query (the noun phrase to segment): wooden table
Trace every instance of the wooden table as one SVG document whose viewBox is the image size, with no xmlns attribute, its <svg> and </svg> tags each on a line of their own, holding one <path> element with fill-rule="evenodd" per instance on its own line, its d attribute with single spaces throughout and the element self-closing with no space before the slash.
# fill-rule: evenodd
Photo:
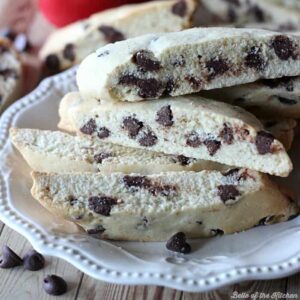
<svg viewBox="0 0 300 300">
<path fill-rule="evenodd" d="M 270 300 L 272 294 L 278 292 L 284 294 L 288 293 L 296 296 L 288 299 L 300 299 L 300 278 L 299 274 L 284 279 L 278 280 L 246 282 L 229 286 L 213 292 L 203 293 L 188 293 L 162 287 L 152 286 L 126 286 L 110 284 L 95 280 L 81 272 L 63 260 L 51 257 L 46 257 L 47 264 L 43 270 L 35 272 L 30 271 L 26 271 L 21 267 L 10 269 L 0 269 L 0 300 L 31 300 L 60 299 L 107 300 L 113 300 L 126 299 L 135 300 L 146 299 L 165 300 L 172 299 L 183 300 L 210 299 L 214 300 L 221 299 L 232 299 L 233 292 L 238 292 L 240 297 L 234 299 L 250 299 L 243 297 L 242 293 L 252 294 L 256 292 L 263 293 L 270 295 Z M 27 240 L 7 226 L 0 223 L 0 246 L 7 244 L 9 246 L 22 257 L 31 247 Z M 64 278 L 67 282 L 69 286 L 69 290 L 65 295 L 58 297 L 49 296 L 44 291 L 42 287 L 43 278 L 48 274 L 55 274 Z M 281 297 L 271 299 L 286 299 Z M 265 298 L 255 298 L 258 299 L 267 299 Z"/>
</svg>

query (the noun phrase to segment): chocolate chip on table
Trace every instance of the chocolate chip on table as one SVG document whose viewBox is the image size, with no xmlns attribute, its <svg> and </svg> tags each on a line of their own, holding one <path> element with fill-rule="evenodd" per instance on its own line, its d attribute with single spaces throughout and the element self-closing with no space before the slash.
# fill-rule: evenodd
<svg viewBox="0 0 300 300">
<path fill-rule="evenodd" d="M 272 151 L 271 147 L 274 140 L 274 139 L 273 135 L 269 133 L 264 131 L 261 131 L 257 133 L 257 134 L 255 142 L 258 153 L 262 155 L 269 153 L 273 152 Z"/>
<path fill-rule="evenodd" d="M 206 68 L 207 68 L 209 72 L 208 79 L 213 79 L 217 76 L 223 75 L 223 74 L 229 70 L 229 66 L 226 60 L 222 58 L 218 57 L 217 58 L 213 58 L 210 60 L 206 62 Z"/>
<path fill-rule="evenodd" d="M 68 60 L 72 62 L 76 61 L 75 60 L 75 46 L 71 43 L 69 43 L 64 47 L 63 52 L 63 57 Z"/>
<path fill-rule="evenodd" d="M 223 124 L 223 128 L 219 135 L 221 139 L 225 142 L 224 143 L 228 144 L 232 144 L 232 143 L 234 139 L 233 130 L 230 126 L 225 123 Z"/>
<path fill-rule="evenodd" d="M 101 129 L 100 127 L 97 133 L 98 138 L 103 139 L 104 139 L 110 136 L 110 130 L 105 127 L 101 127 Z"/>
<path fill-rule="evenodd" d="M 158 71 L 160 68 L 160 62 L 156 60 L 153 59 L 153 54 L 150 52 L 146 50 L 140 50 L 133 55 L 132 59 L 135 64 L 143 71 L 151 71 L 149 72 Z"/>
<path fill-rule="evenodd" d="M 112 154 L 110 153 L 100 152 L 102 153 L 99 153 L 95 155 L 94 156 L 94 161 L 97 163 L 101 164 L 103 161 L 104 160 L 107 158 L 112 156 Z"/>
<path fill-rule="evenodd" d="M 168 127 L 172 126 L 174 122 L 173 121 L 173 114 L 170 105 L 166 105 L 159 109 L 159 110 L 156 115 L 156 122 L 163 126 Z"/>
<path fill-rule="evenodd" d="M 23 263 L 23 261 L 12 249 L 5 245 L 2 250 L 2 256 L 0 262 L 0 268 L 5 268 L 3 269 L 10 268 L 11 268 L 22 265 Z"/>
<path fill-rule="evenodd" d="M 85 134 L 91 135 L 95 132 L 97 127 L 96 125 L 96 121 L 94 119 L 90 119 L 85 125 L 80 128 L 80 131 Z"/>
<path fill-rule="evenodd" d="M 245 57 L 244 62 L 245 66 L 251 68 L 261 71 L 265 68 L 266 64 L 265 60 L 262 54 L 261 48 L 256 46 L 252 46 L 250 50 Z"/>
<path fill-rule="evenodd" d="M 88 199 L 88 205 L 89 209 L 93 211 L 98 214 L 100 214 L 106 216 L 110 216 L 110 212 L 112 208 L 112 206 L 117 204 L 118 202 L 116 198 L 109 197 L 105 196 L 93 196 Z"/>
<path fill-rule="evenodd" d="M 277 56 L 282 60 L 287 60 L 292 57 L 294 59 L 296 58 L 295 47 L 294 43 L 293 42 L 289 37 L 282 35 L 277 35 L 272 41 L 271 45 L 273 48 Z"/>
<path fill-rule="evenodd" d="M 196 132 L 191 132 L 190 134 L 186 135 L 186 145 L 190 146 L 191 147 L 195 148 L 199 147 L 202 143 L 202 142 L 199 136 Z"/>
<path fill-rule="evenodd" d="M 62 278 L 58 276 L 54 275 L 49 275 L 45 277 L 43 281 L 44 282 L 43 285 L 45 292 L 51 295 L 57 295 L 55 296 L 61 295 L 67 292 L 68 287 L 66 281 Z"/>
<path fill-rule="evenodd" d="M 186 241 L 186 236 L 183 232 L 179 232 L 175 234 L 167 241 L 166 246 L 167 249 L 174 252 L 178 252 L 180 253 L 187 254 L 191 252 L 191 247 Z"/>
<path fill-rule="evenodd" d="M 299 102 L 298 101 L 294 99 L 290 99 L 283 97 L 277 96 L 278 101 L 283 104 L 290 105 L 295 105 Z"/>
<path fill-rule="evenodd" d="M 146 130 L 148 131 L 143 132 L 138 141 L 141 146 L 145 147 L 149 147 L 154 146 L 157 142 L 158 138 L 157 137 L 154 133 L 154 132 L 150 130 Z"/>
<path fill-rule="evenodd" d="M 218 191 L 218 195 L 225 204 L 226 204 L 227 201 L 231 200 L 235 200 L 236 198 L 236 197 L 240 196 L 240 193 L 236 187 L 237 186 L 231 185 L 220 185 L 217 187 Z"/>
<path fill-rule="evenodd" d="M 134 117 L 133 117 L 130 116 L 123 119 L 122 128 L 128 131 L 128 134 L 130 138 L 134 138 L 138 135 L 140 131 L 143 127 L 144 126 L 143 122 L 140 121 Z"/>
<path fill-rule="evenodd" d="M 211 229 L 211 232 L 213 236 L 220 236 L 224 235 L 224 231 L 220 229 Z"/>
<path fill-rule="evenodd" d="M 181 17 L 184 17 L 186 15 L 187 11 L 187 5 L 185 0 L 179 0 L 179 1 L 175 3 L 172 7 L 172 13 Z"/>
<path fill-rule="evenodd" d="M 44 268 L 45 264 L 45 260 L 43 256 L 41 254 L 34 250 L 31 250 L 27 252 L 23 258 L 24 266 L 24 268 L 27 270 L 36 271 L 41 269 Z"/>
<path fill-rule="evenodd" d="M 206 146 L 210 156 L 213 156 L 218 150 L 221 146 L 221 142 L 216 140 L 206 140 L 203 142 L 205 146 Z"/>
<path fill-rule="evenodd" d="M 112 43 L 123 40 L 125 39 L 124 34 L 110 26 L 103 25 L 99 27 L 98 26 L 99 31 L 104 35 L 106 40 L 108 43 Z"/>
</svg>

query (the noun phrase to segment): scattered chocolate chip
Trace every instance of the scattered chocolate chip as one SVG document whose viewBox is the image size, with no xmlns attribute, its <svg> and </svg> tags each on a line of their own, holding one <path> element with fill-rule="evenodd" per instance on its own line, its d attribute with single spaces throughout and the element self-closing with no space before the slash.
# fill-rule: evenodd
<svg viewBox="0 0 300 300">
<path fill-rule="evenodd" d="M 104 139 L 110 136 L 110 132 L 106 127 L 102 127 L 97 131 L 97 135 L 99 139 Z"/>
<path fill-rule="evenodd" d="M 20 52 L 26 52 L 30 50 L 31 46 L 27 37 L 24 33 L 21 33 L 17 35 L 14 40 L 14 45 L 16 49 Z"/>
<path fill-rule="evenodd" d="M 101 152 L 101 153 L 94 155 L 94 161 L 97 163 L 101 164 L 103 161 L 105 159 L 112 156 L 111 153 L 109 153 Z"/>
<path fill-rule="evenodd" d="M 45 264 L 45 260 L 43 256 L 41 254 L 34 250 L 29 250 L 31 251 L 27 252 L 25 256 L 23 257 L 24 267 L 27 270 L 36 271 L 41 269 L 44 268 Z"/>
<path fill-rule="evenodd" d="M 232 144 L 234 139 L 233 130 L 228 124 L 224 123 L 223 126 L 223 128 L 219 135 L 221 139 L 225 142 L 224 143 L 228 144 Z"/>
<path fill-rule="evenodd" d="M 199 147 L 202 143 L 202 142 L 199 136 L 196 132 L 191 132 L 190 134 L 186 135 L 186 145 L 190 146 L 191 147 L 195 148 Z"/>
<path fill-rule="evenodd" d="M 110 212 L 112 208 L 112 206 L 117 204 L 117 199 L 115 198 L 104 196 L 93 196 L 88 199 L 88 205 L 89 209 L 93 211 L 98 214 L 100 214 L 106 216 L 110 216 Z"/>
<path fill-rule="evenodd" d="M 187 157 L 183 155 L 178 155 L 177 158 L 178 162 L 183 166 L 189 165 L 191 162 L 195 160 L 195 159 Z"/>
<path fill-rule="evenodd" d="M 140 131 L 143 127 L 144 126 L 143 122 L 142 122 L 135 118 L 130 116 L 123 119 L 123 121 L 122 128 L 128 131 L 128 134 L 130 138 L 136 138 Z"/>
<path fill-rule="evenodd" d="M 88 234 L 92 235 L 96 234 L 100 234 L 104 232 L 105 230 L 105 228 L 101 225 L 97 225 L 96 227 L 92 229 L 88 229 L 87 232 Z"/>
<path fill-rule="evenodd" d="M 112 43 L 123 40 L 125 39 L 124 34 L 110 26 L 107 26 L 103 25 L 98 28 L 100 32 L 104 35 L 106 40 L 108 43 Z"/>
<path fill-rule="evenodd" d="M 222 58 L 218 57 L 216 57 L 206 62 L 206 68 L 208 69 L 209 73 L 208 79 L 213 79 L 217 76 L 223 75 L 223 74 L 229 70 L 229 66 L 226 60 Z"/>
<path fill-rule="evenodd" d="M 54 54 L 51 54 L 47 56 L 45 60 L 45 65 L 47 69 L 53 72 L 58 72 L 60 69 L 60 62 L 58 56 Z"/>
<path fill-rule="evenodd" d="M 62 278 L 58 276 L 54 275 L 49 275 L 45 277 L 43 281 L 44 283 L 43 285 L 45 292 L 51 295 L 61 295 L 67 292 L 67 288 L 68 289 L 66 281 Z"/>
<path fill-rule="evenodd" d="M 261 71 L 265 69 L 266 63 L 262 54 L 261 48 L 256 46 L 253 46 L 247 54 L 244 60 L 245 66 L 255 69 L 259 71 Z"/>
<path fill-rule="evenodd" d="M 154 133 L 154 132 L 150 130 L 146 130 L 148 131 L 143 132 L 138 141 L 141 146 L 148 147 L 154 146 L 157 142 L 157 137 Z"/>
<path fill-rule="evenodd" d="M 264 131 L 261 131 L 257 133 L 257 134 L 255 142 L 258 153 L 263 155 L 264 154 L 271 153 L 272 151 L 271 147 L 274 140 L 274 139 L 273 135 L 269 133 Z"/>
<path fill-rule="evenodd" d="M 75 46 L 73 44 L 69 43 L 70 44 L 67 44 L 63 50 L 63 57 L 68 60 L 72 62 L 76 61 L 75 60 Z"/>
<path fill-rule="evenodd" d="M 0 77 L 1 75 L 4 79 L 5 80 L 9 79 L 10 78 L 16 78 L 14 79 L 18 78 L 18 76 L 15 70 L 14 69 L 6 68 L 8 69 L 4 69 L 0 70 Z"/>
<path fill-rule="evenodd" d="M 156 116 L 156 122 L 163 126 L 168 127 L 172 126 L 174 122 L 173 121 L 173 114 L 170 105 L 166 105 L 159 109 Z"/>
<path fill-rule="evenodd" d="M 91 135 L 95 132 L 97 127 L 96 124 L 95 120 L 94 119 L 90 119 L 85 125 L 80 128 L 80 131 L 85 134 Z"/>
<path fill-rule="evenodd" d="M 298 103 L 298 101 L 294 99 L 290 99 L 283 97 L 278 96 L 277 98 L 279 102 L 280 102 L 287 105 L 294 105 Z"/>
<path fill-rule="evenodd" d="M 23 261 L 12 249 L 5 245 L 2 250 L 2 256 L 0 262 L 0 268 L 5 268 L 3 269 L 11 268 L 22 265 L 23 263 Z"/>
<path fill-rule="evenodd" d="M 203 85 L 203 84 L 202 80 L 194 76 L 190 75 L 189 75 L 185 77 L 185 81 L 186 79 L 190 84 L 194 90 L 199 91 L 200 91 Z"/>
<path fill-rule="evenodd" d="M 218 195 L 225 204 L 226 204 L 227 201 L 231 200 L 235 200 L 236 198 L 236 197 L 240 196 L 240 193 L 236 187 L 237 186 L 231 185 L 220 185 L 217 187 L 218 191 Z"/>
<path fill-rule="evenodd" d="M 153 55 L 151 52 L 144 50 L 140 50 L 133 55 L 132 60 L 140 69 L 141 70 L 145 72 L 148 71 L 152 72 L 153 71 L 158 71 L 160 68 L 160 62 L 156 60 L 153 59 Z"/>
<path fill-rule="evenodd" d="M 248 11 L 249 14 L 254 15 L 255 18 L 257 22 L 264 22 L 266 19 L 266 17 L 263 11 L 259 6 L 255 5 L 254 5 L 250 7 Z"/>
<path fill-rule="evenodd" d="M 186 62 L 183 55 L 180 55 L 180 56 L 176 58 L 177 59 L 173 62 L 173 66 L 176 67 L 181 67 L 185 66 Z"/>
<path fill-rule="evenodd" d="M 186 15 L 187 11 L 187 5 L 185 0 L 181 0 L 177 2 L 172 6 L 172 13 L 181 17 L 184 17 Z"/>
<path fill-rule="evenodd" d="M 206 140 L 203 142 L 205 146 L 206 146 L 210 156 L 213 156 L 218 150 L 221 146 L 221 142 L 220 141 L 212 140 Z"/>
<path fill-rule="evenodd" d="M 175 234 L 167 241 L 166 246 L 167 249 L 172 251 L 181 253 L 186 254 L 190 253 L 191 251 L 191 247 L 186 241 L 186 236 L 183 232 L 179 232 Z"/>
<path fill-rule="evenodd" d="M 224 235 L 224 231 L 220 229 L 211 229 L 211 232 L 213 236 L 220 236 Z"/>
<path fill-rule="evenodd" d="M 107 50 L 106 50 L 102 52 L 97 55 L 97 57 L 103 57 L 109 55 L 109 51 Z"/>
<path fill-rule="evenodd" d="M 293 58 L 295 58 L 295 46 L 293 42 L 289 37 L 282 35 L 277 35 L 273 40 L 271 44 L 277 56 L 282 60 L 287 60 L 292 57 Z"/>
</svg>

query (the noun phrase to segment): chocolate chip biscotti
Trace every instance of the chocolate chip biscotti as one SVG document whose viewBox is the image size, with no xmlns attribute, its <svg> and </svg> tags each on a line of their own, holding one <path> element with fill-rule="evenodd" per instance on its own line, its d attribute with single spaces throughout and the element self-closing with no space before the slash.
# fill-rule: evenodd
<svg viewBox="0 0 300 300">
<path fill-rule="evenodd" d="M 93 101 L 82 100 L 79 93 L 74 92 L 66 95 L 61 102 L 59 112 L 61 120 L 59 125 L 60 129 L 75 131 L 80 134 L 107 142 L 129 147 L 148 149 L 152 151 L 213 161 L 232 166 L 244 167 L 280 176 L 287 176 L 292 168 L 291 162 L 282 144 L 277 140 L 269 132 L 265 131 L 263 125 L 252 115 L 241 108 L 224 103 L 206 99 L 198 96 L 184 96 L 137 103 L 124 103 L 120 102 L 113 105 L 98 104 Z"/>
<path fill-rule="evenodd" d="M 243 107 L 258 116 L 265 117 L 271 117 L 293 118 L 297 119 L 300 118 L 300 76 L 294 77 L 285 77 L 277 79 L 267 80 L 261 80 L 256 82 L 230 87 L 201 92 L 202 96 L 216 100 L 225 101 L 225 102 Z"/>
<path fill-rule="evenodd" d="M 174 33 L 156 34 L 147 35 L 108 45 L 99 49 L 84 60 L 79 67 L 77 75 L 78 88 L 85 99 L 96 99 L 102 102 L 131 101 L 137 101 L 150 98 L 158 98 L 165 95 L 173 96 L 194 93 L 203 90 L 207 90 L 252 82 L 262 78 L 276 78 L 286 76 L 300 75 L 300 36 L 283 34 L 264 30 L 254 29 L 221 28 L 195 28 Z"/>
<path fill-rule="evenodd" d="M 11 45 L 9 41 L 5 39 L 0 39 L 0 112 L 2 111 L 10 104 L 19 97 L 21 93 L 22 83 L 22 65 L 18 55 Z"/>
<path fill-rule="evenodd" d="M 258 225 L 270 224 L 287 220 L 298 214 L 298 209 L 293 201 L 287 198 L 268 180 L 267 176 L 247 169 L 237 169 L 222 173 L 215 171 L 189 172 L 172 172 L 146 176 L 135 174 L 128 175 L 120 173 L 104 175 L 100 173 L 83 173 L 61 174 L 33 173 L 33 179 L 32 196 L 51 212 L 81 225 L 88 233 L 97 234 L 103 238 L 118 240 L 149 241 L 162 241 L 167 239 L 177 232 L 183 232 L 190 238 L 213 236 L 219 234 L 227 234 L 242 231 Z"/>
<path fill-rule="evenodd" d="M 194 0 L 172 0 L 170 1 L 153 1 L 146 3 L 131 5 L 127 5 L 112 9 L 92 15 L 89 19 L 77 22 L 56 31 L 50 36 L 43 47 L 40 52 L 40 56 L 49 71 L 56 72 L 65 69 L 82 61 L 88 55 L 100 47 L 107 44 L 148 33 L 178 31 L 190 27 L 190 20 L 195 8 Z"/>
</svg>

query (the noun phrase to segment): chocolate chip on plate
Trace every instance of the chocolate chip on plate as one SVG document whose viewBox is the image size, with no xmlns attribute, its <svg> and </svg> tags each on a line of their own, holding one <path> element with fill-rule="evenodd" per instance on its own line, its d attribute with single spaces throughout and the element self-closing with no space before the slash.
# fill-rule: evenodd
<svg viewBox="0 0 300 300">
<path fill-rule="evenodd" d="M 190 253 L 191 251 L 191 247 L 186 241 L 186 236 L 183 232 L 179 232 L 175 234 L 167 241 L 166 246 L 167 249 L 172 251 L 181 253 L 186 254 Z"/>
<path fill-rule="evenodd" d="M 67 292 L 68 287 L 66 281 L 62 278 L 58 276 L 54 275 L 49 275 L 45 277 L 43 281 L 44 283 L 43 285 L 45 292 L 51 295 L 61 295 Z"/>
<path fill-rule="evenodd" d="M 0 262 L 0 268 L 11 268 L 22 265 L 23 263 L 23 261 L 12 249 L 5 245 L 4 247 L 3 245 L 2 256 Z"/>
<path fill-rule="evenodd" d="M 43 268 L 45 264 L 45 260 L 43 256 L 43 255 L 32 249 L 33 250 L 28 251 L 23 258 L 24 266 L 25 269 L 28 270 L 35 271 L 39 270 Z"/>
</svg>

